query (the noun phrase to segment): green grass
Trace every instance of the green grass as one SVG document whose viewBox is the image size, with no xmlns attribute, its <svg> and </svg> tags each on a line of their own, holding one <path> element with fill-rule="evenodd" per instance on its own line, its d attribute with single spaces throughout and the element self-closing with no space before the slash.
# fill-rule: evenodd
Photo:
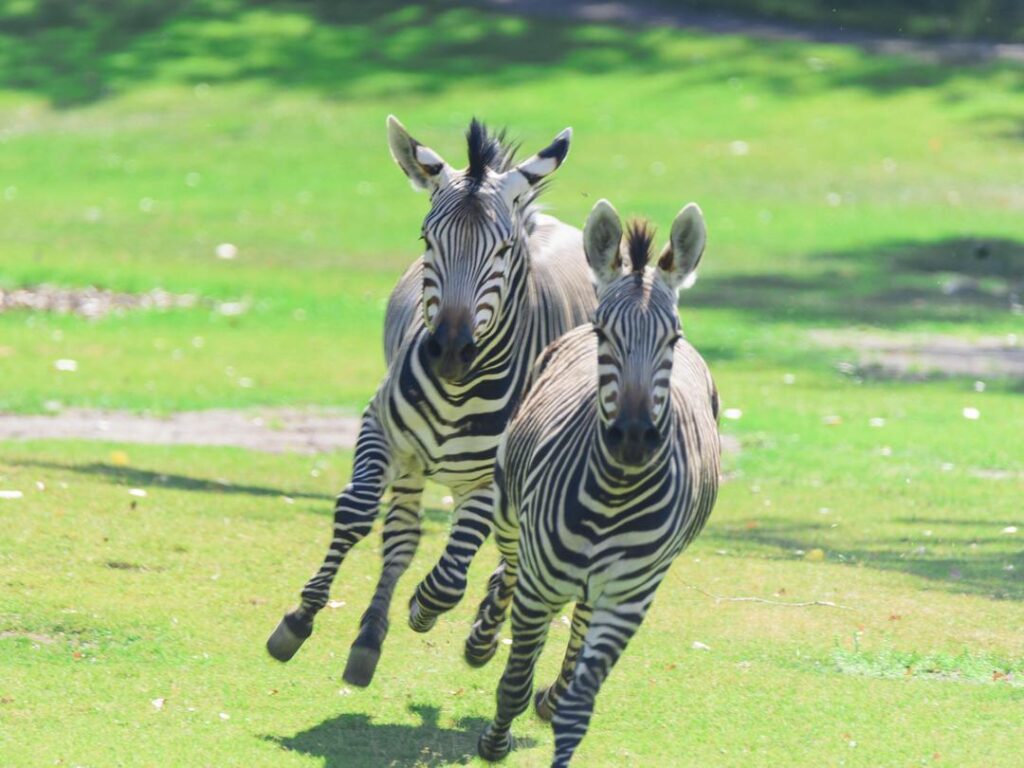
<svg viewBox="0 0 1024 768">
<path fill-rule="evenodd" d="M 239 450 L 124 447 L 131 463 L 115 467 L 112 444 L 36 443 L 0 447 L 1 485 L 26 495 L 3 503 L 0 570 L 5 596 L 0 643 L 0 706 L 5 764 L 222 765 L 436 766 L 470 764 L 477 732 L 489 715 L 505 652 L 481 672 L 463 666 L 459 647 L 495 552 L 490 544 L 473 570 L 471 596 L 426 637 L 406 629 L 400 608 L 442 547 L 445 515 L 437 488 L 428 492 L 425 544 L 396 597 L 393 627 L 373 688 L 350 691 L 339 677 L 378 566 L 378 534 L 353 551 L 332 596 L 344 605 L 324 611 L 313 639 L 288 666 L 267 658 L 261 643 L 323 554 L 333 493 L 343 482 L 351 456 L 268 456 Z M 939 443 L 910 465 L 883 470 L 881 459 L 807 459 L 825 440 L 810 428 L 802 454 L 765 423 L 779 445 L 751 448 L 726 462 L 733 476 L 705 533 L 670 573 L 644 626 L 600 696 L 597 714 L 579 755 L 580 765 L 898 765 L 935 764 L 1012 766 L 1024 693 L 1024 592 L 1019 579 L 1000 570 L 1011 563 L 1024 574 L 1024 558 L 1000 528 L 1019 511 L 1020 480 L 980 494 L 966 466 L 990 458 L 976 449 L 911 504 L 901 476 L 926 487 L 927 467 L 958 439 L 923 430 Z M 545 766 L 553 744 L 549 729 L 527 714 L 515 729 L 525 746 L 508 761 L 511 766 Z M 713 601 L 690 585 L 721 596 L 751 596 L 780 601 L 828 600 L 847 609 Z M 541 668 L 542 681 L 554 675 L 568 630 L 556 621 Z M 776 464 L 790 459 L 805 464 L 801 476 L 779 476 Z M 793 553 L 796 546 L 826 548 L 820 563 Z M 871 428 L 850 425 L 851 454 Z M 865 469 L 859 482 L 834 482 L 856 464 Z M 920 544 L 928 550 L 903 561 L 894 554 Z M 966 515 L 960 501 L 968 496 L 977 503 Z M 144 499 L 128 495 L 130 487 L 147 490 Z M 794 541 L 770 541 L 771 529 Z M 963 572 L 951 579 L 949 562 Z"/>
<path fill-rule="evenodd" d="M 1024 494 L 1021 382 L 962 378 L 921 382 L 865 380 L 835 371 L 849 353 L 813 345 L 809 330 L 858 328 L 971 337 L 1023 332 L 1011 295 L 1021 292 L 1024 73 L 1010 63 L 944 66 L 864 53 L 854 48 L 521 19 L 432 5 L 371 12 L 350 5 L 210 1 L 145 5 L 154 14 L 123 26 L 86 23 L 41 28 L 0 15 L 0 289 L 46 282 L 140 292 L 156 287 L 249 306 L 235 318 L 204 306 L 91 320 L 26 313 L 0 314 L 0 409 L 33 413 L 71 405 L 149 410 L 302 403 L 363 407 L 382 375 L 381 324 L 388 290 L 417 252 L 416 235 L 428 201 L 412 192 L 385 150 L 384 115 L 394 111 L 417 137 L 460 165 L 470 116 L 508 124 L 531 151 L 569 123 L 576 128 L 571 155 L 545 198 L 558 216 L 579 225 L 596 199 L 608 196 L 624 214 L 649 214 L 663 230 L 686 200 L 701 202 L 711 236 L 699 283 L 683 298 L 683 326 L 711 363 L 726 407 L 744 412 L 722 428 L 742 442 L 708 528 L 663 587 L 648 622 L 604 690 L 580 765 L 1016 765 L 1024 643 L 1024 561 L 1020 499 Z M 0 501 L 0 753 L 5 764 L 435 766 L 465 764 L 492 703 L 502 657 L 481 673 L 463 668 L 458 650 L 494 550 L 480 557 L 470 599 L 425 639 L 406 631 L 399 609 L 374 688 L 346 692 L 339 673 L 379 563 L 372 543 L 355 550 L 314 640 L 285 668 L 266 659 L 261 643 L 324 553 L 332 496 L 343 485 L 351 457 L 269 456 L 241 451 L 128 447 L 130 466 L 114 466 L 109 444 L 40 443 L 0 445 L 0 489 L 23 490 L 25 498 Z M 446 514 L 432 489 L 423 551 L 395 600 L 399 607 L 440 548 Z M 551 732 L 527 715 L 517 729 L 527 746 L 509 765 L 546 765 Z M 719 595 L 837 602 L 851 610 L 715 601 L 688 585 Z M 239 246 L 235 261 L 214 258 L 221 242 Z M 970 291 L 944 292 L 952 280 L 974 280 Z M 560 649 L 550 649 L 542 668 L 551 676 Z M 79 362 L 75 373 L 54 370 L 62 357 Z"/>
</svg>

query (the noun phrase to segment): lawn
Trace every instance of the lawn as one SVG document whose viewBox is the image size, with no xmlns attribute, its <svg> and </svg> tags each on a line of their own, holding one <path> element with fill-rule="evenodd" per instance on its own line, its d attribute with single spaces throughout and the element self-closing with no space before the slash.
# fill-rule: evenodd
<svg viewBox="0 0 1024 768">
<path fill-rule="evenodd" d="M 507 125 L 531 152 L 568 124 L 575 128 L 571 154 L 544 198 L 554 214 L 577 225 L 600 196 L 662 227 L 691 198 L 703 206 L 710 236 L 699 282 L 682 300 L 683 327 L 713 367 L 739 450 L 726 456 L 727 479 L 709 527 L 664 583 L 648 620 L 604 690 L 579 765 L 1017 766 L 1024 711 L 1023 390 L 1019 378 L 880 375 L 858 367 L 856 350 L 823 347 L 810 332 L 824 329 L 964 338 L 1024 336 L 1024 151 L 1024 68 L 999 62 L 946 65 L 867 53 L 852 47 L 519 18 L 436 4 L 370 12 L 345 3 L 152 2 L 153 15 L 113 32 L 84 25 L 40 30 L 0 9 L 0 290 L 45 283 L 140 293 L 156 288 L 196 297 L 193 308 L 128 312 L 94 320 L 46 313 L 0 312 L 0 411 L 43 412 L 81 406 L 154 411 L 277 404 L 363 407 L 382 372 L 381 327 L 388 290 L 414 256 L 426 198 L 413 192 L 385 149 L 384 116 L 393 112 L 423 141 L 460 165 L 470 116 Z M 314 637 L 286 667 L 268 659 L 261 644 L 324 554 L 332 497 L 345 483 L 351 456 L 273 456 L 247 451 L 36 442 L 0 444 L 0 488 L 24 494 L 0 501 L 0 753 L 3 765 L 220 765 L 437 766 L 467 764 L 492 701 L 504 653 L 481 672 L 462 664 L 460 647 L 494 549 L 480 556 L 468 600 L 425 638 L 406 629 L 399 608 L 444 541 L 443 490 L 430 490 L 423 550 L 398 592 L 392 632 L 372 689 L 346 690 L 339 675 L 379 562 L 369 540 L 349 558 Z M 551 731 L 527 714 L 510 766 L 546 765 Z M 567 631 L 557 623 L 542 669 L 552 675 Z M 797 607 L 708 596 L 832 604 Z M 221 243 L 236 245 L 236 259 L 217 258 Z"/>
</svg>

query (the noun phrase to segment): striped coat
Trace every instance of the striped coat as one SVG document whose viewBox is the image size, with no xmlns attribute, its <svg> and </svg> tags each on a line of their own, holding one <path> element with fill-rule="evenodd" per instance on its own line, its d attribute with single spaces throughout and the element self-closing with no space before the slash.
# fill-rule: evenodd
<svg viewBox="0 0 1024 768">
<path fill-rule="evenodd" d="M 494 575 L 466 644 L 466 660 L 476 666 L 487 662 L 496 651 L 498 630 L 511 609 L 513 645 L 499 688 L 497 714 L 480 738 L 479 753 L 487 759 L 500 759 L 511 749 L 511 722 L 527 708 L 533 685 L 534 666 L 544 644 L 550 622 L 569 602 L 575 603 L 571 637 L 560 676 L 534 699 L 538 714 L 554 722 L 556 767 L 566 766 L 588 726 L 598 689 L 641 623 L 669 566 L 702 529 L 716 501 L 719 474 L 718 397 L 707 364 L 679 331 L 675 290 L 690 278 L 704 248 L 703 219 L 695 205 L 687 207 L 677 218 L 670 241 L 656 267 L 647 267 L 652 231 L 637 225 L 628 233 L 628 264 L 620 251 L 621 227 L 613 208 L 602 200 L 587 221 L 586 252 L 600 285 L 594 323 L 580 326 L 549 346 L 535 367 L 531 387 L 507 430 L 497 456 L 495 533 L 504 562 Z"/>
</svg>

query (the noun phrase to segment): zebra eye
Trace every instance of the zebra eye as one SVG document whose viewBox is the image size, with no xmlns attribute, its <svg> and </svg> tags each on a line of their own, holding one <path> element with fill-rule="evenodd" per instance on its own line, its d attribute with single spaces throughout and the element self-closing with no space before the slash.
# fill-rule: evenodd
<svg viewBox="0 0 1024 768">
<path fill-rule="evenodd" d="M 593 329 L 597 337 L 600 342 L 607 342 L 607 336 L 603 329 L 595 325 Z"/>
</svg>

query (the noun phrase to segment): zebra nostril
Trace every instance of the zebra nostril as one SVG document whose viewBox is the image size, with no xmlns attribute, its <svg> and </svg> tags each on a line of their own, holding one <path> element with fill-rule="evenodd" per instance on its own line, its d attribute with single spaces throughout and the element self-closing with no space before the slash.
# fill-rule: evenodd
<svg viewBox="0 0 1024 768">
<path fill-rule="evenodd" d="M 439 343 L 434 337 L 430 337 L 426 344 L 426 350 L 429 356 L 436 358 L 441 357 L 442 351 L 441 345 Z"/>
<path fill-rule="evenodd" d="M 615 447 L 621 444 L 624 438 L 624 432 L 618 425 L 614 424 L 608 428 L 606 438 L 607 436 L 607 441 L 610 446 Z"/>
<path fill-rule="evenodd" d="M 656 448 L 660 440 L 660 435 L 657 429 L 653 427 L 648 427 L 643 434 L 643 441 L 646 447 L 651 448 Z"/>
<path fill-rule="evenodd" d="M 477 354 L 477 348 L 475 344 L 471 342 L 464 344 L 458 353 L 462 362 L 468 364 L 473 362 Z"/>
</svg>

